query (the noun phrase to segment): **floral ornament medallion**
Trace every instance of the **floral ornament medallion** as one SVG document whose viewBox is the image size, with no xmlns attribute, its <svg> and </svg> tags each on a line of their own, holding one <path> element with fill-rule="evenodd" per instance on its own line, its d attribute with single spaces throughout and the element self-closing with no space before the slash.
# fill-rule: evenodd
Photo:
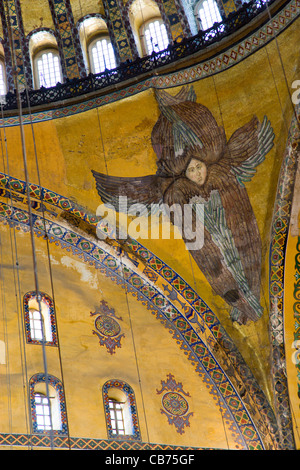
<svg viewBox="0 0 300 470">
<path fill-rule="evenodd" d="M 161 400 L 162 406 L 161 413 L 166 415 L 169 423 L 174 425 L 178 433 L 183 434 L 185 426 L 190 426 L 189 420 L 193 413 L 194 412 L 189 412 L 189 406 L 188 402 L 184 396 L 188 397 L 191 395 L 187 392 L 184 392 L 183 388 L 181 383 L 176 382 L 173 375 L 169 374 L 166 381 L 161 381 L 161 390 L 156 390 L 158 395 L 166 391 L 163 395 Z"/>
<path fill-rule="evenodd" d="M 94 312 L 89 313 L 92 316 L 97 316 L 95 319 L 95 326 L 96 330 L 93 330 L 93 334 L 97 335 L 101 346 L 106 346 L 107 350 L 111 355 L 115 353 L 115 349 L 121 347 L 121 338 L 125 336 L 124 334 L 121 334 L 121 327 L 117 320 L 122 320 L 122 318 L 115 315 L 114 309 L 109 307 L 106 301 L 102 300 L 100 303 L 100 307 Z"/>
</svg>

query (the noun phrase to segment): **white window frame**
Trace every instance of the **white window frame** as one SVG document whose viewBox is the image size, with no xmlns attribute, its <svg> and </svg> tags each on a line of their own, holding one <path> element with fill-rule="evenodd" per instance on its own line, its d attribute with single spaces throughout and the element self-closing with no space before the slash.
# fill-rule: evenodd
<svg viewBox="0 0 300 470">
<path fill-rule="evenodd" d="M 35 402 L 36 422 L 36 426 L 38 431 L 48 431 L 52 429 L 51 416 L 51 405 L 49 402 L 48 397 L 41 393 L 36 393 L 35 396 Z"/>
<path fill-rule="evenodd" d="M 94 74 L 100 73 L 105 71 L 105 69 L 111 70 L 117 67 L 116 59 L 113 47 L 111 42 L 109 36 L 105 35 L 96 38 L 91 41 L 88 47 L 90 66 L 91 72 Z"/>
<path fill-rule="evenodd" d="M 60 61 L 60 57 L 58 51 L 52 48 L 48 48 L 42 50 L 35 55 L 34 60 L 35 83 L 37 89 L 42 87 L 49 88 L 55 86 L 58 82 L 62 82 L 62 73 Z M 44 78 L 41 74 L 41 70 L 40 61 L 43 61 L 46 66 L 48 66 L 48 70 L 46 70 L 46 75 Z M 53 56 L 54 65 L 53 63 L 54 68 L 53 69 L 50 62 Z"/>
<path fill-rule="evenodd" d="M 151 55 L 153 51 L 158 52 L 163 50 L 167 48 L 169 44 L 169 40 L 166 27 L 162 19 L 160 18 L 152 18 L 143 24 L 140 28 L 140 37 L 142 41 L 142 45 L 146 55 Z M 152 33 L 156 33 L 156 37 L 152 37 L 155 35 Z"/>
<path fill-rule="evenodd" d="M 53 341 L 52 329 L 51 316 L 48 305 L 42 300 L 38 303 L 36 299 L 30 299 L 28 307 L 29 309 L 30 336 L 33 341 L 37 341 L 42 342 L 44 338 L 44 342 L 52 343 Z M 42 308 L 40 313 L 39 308 Z M 43 335 L 45 336 L 43 339 Z"/>
<path fill-rule="evenodd" d="M 125 422 L 124 417 L 124 403 L 122 403 L 112 399 L 109 399 L 109 410 L 111 422 L 112 430 L 112 434 L 118 436 L 125 436 L 126 434 Z"/>
<path fill-rule="evenodd" d="M 34 388 L 38 390 L 34 393 L 35 406 L 36 418 L 36 427 L 38 431 L 44 432 L 52 430 L 54 431 L 58 431 L 62 430 L 62 423 L 61 418 L 60 403 L 58 394 L 54 387 L 50 386 L 48 387 L 49 391 L 49 400 L 45 391 L 39 391 L 39 384 L 38 382 Z M 42 387 L 45 388 L 45 384 L 43 382 Z"/>
</svg>

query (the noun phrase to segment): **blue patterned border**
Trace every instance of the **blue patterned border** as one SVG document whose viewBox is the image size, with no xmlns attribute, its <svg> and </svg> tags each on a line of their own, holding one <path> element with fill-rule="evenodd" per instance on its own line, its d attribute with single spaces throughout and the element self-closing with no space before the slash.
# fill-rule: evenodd
<svg viewBox="0 0 300 470">
<path fill-rule="evenodd" d="M 247 399 L 253 401 L 252 405 L 259 409 L 267 421 L 272 420 L 273 431 L 276 428 L 271 411 L 262 392 L 258 387 L 246 367 L 241 357 L 236 353 L 235 348 L 231 349 L 232 342 L 226 335 L 214 314 L 203 301 L 194 292 L 193 299 L 189 301 L 190 295 L 193 291 L 182 279 L 182 285 L 186 286 L 184 290 L 188 294 L 185 300 L 190 304 L 189 314 L 185 315 L 180 312 L 173 302 L 168 299 L 148 281 L 134 271 L 120 263 L 120 252 L 113 255 L 93 242 L 52 221 L 47 220 L 47 231 L 50 242 L 59 243 L 62 248 L 72 252 L 94 266 L 115 282 L 124 288 L 126 283 L 127 290 L 147 307 L 166 327 L 194 365 L 196 371 L 210 391 L 217 405 L 221 407 L 225 419 L 238 446 L 243 448 L 262 449 L 264 445 L 250 416 L 234 385 L 211 352 L 214 343 L 222 344 L 223 348 L 230 351 L 231 360 L 235 359 L 235 366 L 252 390 Z M 2 204 L 0 219 L 25 231 L 29 230 L 29 222 L 28 215 L 25 211 Z M 205 336 L 208 337 L 209 346 L 205 344 L 195 329 L 195 318 L 200 319 L 206 330 Z M 44 236 L 43 223 L 39 215 L 34 214 L 33 221 L 35 231 L 38 237 Z M 197 312 L 197 302 L 202 304 L 202 313 Z M 167 266 L 161 262 L 160 271 Z M 179 276 L 175 275 L 176 281 L 180 281 Z"/>
</svg>

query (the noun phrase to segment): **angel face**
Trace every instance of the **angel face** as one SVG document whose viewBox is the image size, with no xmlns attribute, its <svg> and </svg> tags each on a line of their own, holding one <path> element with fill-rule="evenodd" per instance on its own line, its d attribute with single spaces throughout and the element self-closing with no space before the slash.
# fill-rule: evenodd
<svg viewBox="0 0 300 470">
<path fill-rule="evenodd" d="M 187 178 L 201 186 L 205 183 L 206 178 L 207 174 L 207 169 L 206 165 L 202 162 L 196 159 L 192 159 L 189 164 L 188 166 L 185 174 Z"/>
</svg>

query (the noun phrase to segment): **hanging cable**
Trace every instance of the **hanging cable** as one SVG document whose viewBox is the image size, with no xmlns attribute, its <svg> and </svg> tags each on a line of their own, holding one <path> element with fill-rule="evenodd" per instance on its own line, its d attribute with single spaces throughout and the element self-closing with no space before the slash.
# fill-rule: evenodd
<svg viewBox="0 0 300 470">
<path fill-rule="evenodd" d="M 24 327 L 22 319 L 22 309 L 20 287 L 18 252 L 16 238 L 16 231 L 15 224 L 13 224 L 9 231 L 11 248 L 12 263 L 14 282 L 15 293 L 19 335 L 20 349 L 22 369 L 23 387 L 25 397 L 25 412 L 26 426 L 28 431 L 28 412 L 27 408 L 29 404 L 27 399 L 28 395 L 28 382 L 27 365 L 25 347 L 25 338 Z M 4 115 L 3 110 L 3 104 L 1 101 L 1 109 L 2 127 L 4 135 L 5 149 L 6 162 L 5 164 L 3 147 L 1 138 L 1 143 L 2 157 L 4 170 L 9 176 L 10 174 L 6 132 Z M 8 190 L 11 208 L 13 206 L 11 185 L 9 184 Z M 31 433 L 28 432 L 29 438 L 29 447 L 31 440 Z M 14 252 L 16 257 L 14 258 Z M 24 382 L 24 376 L 26 379 Z M 7 169 L 5 171 L 6 165 Z"/>
<path fill-rule="evenodd" d="M 26 87 L 26 91 L 31 130 L 33 139 L 35 160 L 37 173 L 38 183 L 40 190 L 40 199 L 41 205 L 42 219 L 44 230 L 44 238 L 46 241 L 47 256 L 51 289 L 51 294 L 54 308 L 54 312 L 56 312 L 56 307 L 54 285 L 49 241 L 47 230 L 46 218 L 45 213 L 45 208 L 43 202 L 43 193 L 42 195 L 43 188 L 41 184 L 41 180 L 39 167 L 37 147 L 36 142 L 31 109 L 28 90 L 28 87 Z M 56 318 L 56 332 L 60 367 L 61 377 L 64 390 L 65 392 L 65 385 L 63 367 L 63 363 L 61 353 L 58 324 Z M 67 422 L 67 435 L 68 447 L 71 451 L 71 440 L 69 430 L 69 426 Z M 66 397 L 64 392 L 65 402 L 66 416 L 68 416 L 67 409 Z"/>
<path fill-rule="evenodd" d="M 128 297 L 127 287 L 124 274 L 124 266 L 122 258 L 124 253 L 121 251 L 120 261 L 121 265 L 121 274 L 123 278 L 126 300 L 127 309 L 129 318 L 131 335 L 132 338 L 134 354 L 136 367 L 141 397 L 146 428 L 147 437 L 149 443 L 149 434 L 144 402 L 142 386 L 141 378 L 139 368 L 137 355 L 135 342 L 132 323 L 131 313 L 129 304 Z M 106 173 L 108 176 L 108 169 L 106 155 L 104 142 L 101 123 L 99 112 L 99 108 L 97 106 L 97 116 L 99 131 L 100 138 L 104 159 Z M 81 0 L 80 1 L 81 13 L 82 15 L 82 9 Z M 85 35 L 85 28 L 84 33 Z"/>
<path fill-rule="evenodd" d="M 20 133 L 23 161 L 23 167 L 25 175 L 26 191 L 28 206 L 31 245 L 32 251 L 32 257 L 34 276 L 34 280 L 36 292 L 36 297 L 39 307 L 40 315 L 42 311 L 41 306 L 37 263 L 32 215 L 31 200 L 29 185 L 30 185 L 28 171 L 24 128 L 23 123 L 22 104 L 19 81 L 17 75 L 17 68 L 16 53 L 14 45 L 13 34 L 11 28 L 11 19 L 9 9 L 7 4 L 5 4 L 6 8 L 6 12 L 10 44 L 12 55 L 12 63 L 14 74 L 15 91 L 16 93 Z M 44 369 L 45 380 L 47 401 L 50 408 L 49 380 L 47 360 L 45 345 L 46 340 L 43 322 L 42 323 L 42 349 Z M 50 439 L 51 449 L 55 448 L 54 447 L 53 428 L 52 417 L 50 412 Z M 24 62 L 24 53 L 23 55 L 23 64 Z M 18 22 L 19 24 L 19 17 Z"/>
<path fill-rule="evenodd" d="M 0 271 L 1 289 L 2 295 L 1 293 L 2 305 L 2 316 L 4 332 L 4 355 L 3 362 L 6 366 L 6 377 L 7 387 L 8 409 L 8 423 L 9 433 L 12 433 L 12 415 L 11 392 L 10 369 L 9 342 L 8 339 L 9 337 L 7 329 L 7 322 L 6 299 L 5 290 L 4 271 L 3 252 L 2 237 L 0 234 Z"/>
<path fill-rule="evenodd" d="M 27 81 L 25 76 L 26 85 L 25 90 L 27 99 L 30 124 L 33 141 L 35 162 L 37 174 L 39 189 L 40 187 L 40 195 L 39 199 L 41 204 L 42 219 L 44 230 L 44 238 L 46 241 L 47 256 L 51 289 L 51 294 L 54 308 L 54 312 L 56 312 L 56 308 L 54 287 L 52 267 L 48 233 L 47 232 L 47 227 L 45 213 L 45 207 L 43 203 L 43 188 L 41 182 L 40 172 L 39 167 L 37 147 L 36 143 L 31 107 Z M 64 392 L 65 401 L 64 405 L 66 412 L 66 416 L 68 416 L 67 409 L 66 397 L 65 392 L 65 385 L 61 351 L 59 333 L 58 325 L 56 320 L 56 333 L 58 350 L 61 378 L 63 386 Z M 67 435 L 68 447 L 71 451 L 71 440 L 69 432 L 69 426 L 67 421 Z M 24 53 L 23 55 L 23 62 L 24 60 Z M 41 305 L 38 307 L 41 308 Z"/>
<path fill-rule="evenodd" d="M 148 426 L 147 419 L 146 410 L 144 401 L 144 397 L 140 372 L 137 354 L 134 334 L 133 329 L 131 313 L 128 296 L 128 291 L 125 278 L 124 272 L 124 268 L 123 259 L 122 261 L 123 254 L 121 254 L 120 260 L 123 280 L 125 292 L 126 303 L 130 326 L 131 335 L 132 339 L 134 355 L 137 372 L 142 403 L 143 411 L 145 422 L 147 438 L 149 443 L 150 443 Z"/>
</svg>

